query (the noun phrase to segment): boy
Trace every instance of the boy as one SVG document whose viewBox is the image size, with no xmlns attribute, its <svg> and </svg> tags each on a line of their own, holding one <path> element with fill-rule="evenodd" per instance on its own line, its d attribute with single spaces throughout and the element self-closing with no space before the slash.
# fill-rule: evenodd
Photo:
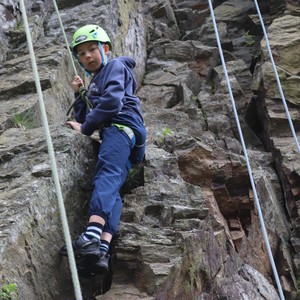
<svg viewBox="0 0 300 300">
<path fill-rule="evenodd" d="M 140 109 L 140 99 L 134 95 L 137 87 L 133 72 L 135 65 L 133 58 L 121 57 L 109 60 L 109 56 L 112 49 L 111 42 L 106 32 L 100 27 L 96 25 L 87 25 L 74 32 L 72 43 L 72 49 L 75 56 L 86 71 L 91 74 L 92 78 L 85 98 L 86 91 L 83 87 L 83 81 L 79 76 L 75 76 L 72 82 L 72 88 L 75 94 L 74 115 L 76 120 L 67 122 L 73 129 L 89 136 L 96 130 L 99 130 L 102 142 L 99 151 L 93 183 L 93 191 L 89 206 L 89 222 L 86 229 L 73 243 L 74 255 L 83 257 L 89 266 L 94 266 L 100 272 L 108 271 L 109 249 L 111 240 L 116 232 L 121 214 L 122 202 L 119 191 L 125 180 L 132 164 L 139 164 L 143 160 L 145 151 L 146 131 L 143 123 L 143 119 Z M 66 248 L 64 245 L 60 251 L 63 255 L 67 255 Z"/>
</svg>

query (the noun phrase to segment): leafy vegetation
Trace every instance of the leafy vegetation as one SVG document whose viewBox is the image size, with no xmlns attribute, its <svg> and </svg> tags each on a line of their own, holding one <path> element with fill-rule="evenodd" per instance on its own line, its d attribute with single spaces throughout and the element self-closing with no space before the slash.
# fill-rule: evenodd
<svg viewBox="0 0 300 300">
<path fill-rule="evenodd" d="M 245 31 L 244 37 L 246 44 L 248 47 L 253 46 L 255 43 L 255 36 L 250 34 L 248 30 L 246 33 Z"/>
<path fill-rule="evenodd" d="M 19 31 L 23 30 L 23 24 L 22 20 L 20 20 L 17 22 L 16 29 L 16 30 L 20 30 Z"/>
<path fill-rule="evenodd" d="M 18 289 L 16 285 L 17 284 L 6 284 L 1 287 L 0 296 L 0 300 L 18 300 L 19 298 L 18 293 Z"/>
<path fill-rule="evenodd" d="M 167 128 L 163 128 L 161 132 L 158 135 L 161 143 L 162 142 L 163 142 L 166 137 L 174 134 L 174 131 L 173 133 L 172 129 L 165 127 Z"/>
<path fill-rule="evenodd" d="M 255 48 L 256 41 L 256 37 L 253 35 L 248 32 L 250 31 L 247 31 L 243 36 L 245 40 L 246 46 L 250 48 L 250 54 L 253 59 L 257 59 L 261 54 L 261 50 L 256 47 Z"/>
<path fill-rule="evenodd" d="M 144 163 L 139 164 L 141 165 L 134 166 L 131 168 L 129 172 L 126 180 L 124 184 L 121 189 L 120 193 L 122 196 L 126 194 L 130 194 L 133 189 L 138 187 L 144 185 L 144 178 L 143 171 Z"/>
<path fill-rule="evenodd" d="M 21 113 L 15 113 L 12 117 L 12 122 L 13 122 L 15 127 L 18 127 L 22 129 L 27 129 L 36 127 L 37 121 L 36 122 L 36 117 L 33 110 L 28 110 L 28 111 Z"/>
</svg>

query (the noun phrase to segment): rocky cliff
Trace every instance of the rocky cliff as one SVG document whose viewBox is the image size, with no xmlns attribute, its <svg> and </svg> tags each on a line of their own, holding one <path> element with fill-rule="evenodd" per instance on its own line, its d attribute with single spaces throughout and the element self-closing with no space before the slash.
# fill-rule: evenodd
<svg viewBox="0 0 300 300">
<path fill-rule="evenodd" d="M 113 242 L 111 274 L 105 278 L 81 279 L 81 287 L 85 299 L 280 299 L 262 232 L 256 204 L 218 50 L 213 26 L 207 1 L 162 0 L 150 1 L 119 0 L 61 1 L 57 4 L 69 41 L 75 29 L 89 23 L 97 23 L 110 32 L 115 56 L 124 55 L 134 57 L 137 63 L 136 76 L 139 83 L 138 95 L 141 99 L 148 134 L 146 160 L 143 166 L 131 173 L 122 190 L 123 208 L 119 232 Z M 0 187 L 0 286 L 10 283 L 17 284 L 20 299 L 74 299 L 68 262 L 59 256 L 58 249 L 64 242 L 44 133 L 41 123 L 37 97 L 18 0 L 5 0 L 0 3 L 0 66 L 0 150 L 1 164 Z M 300 233 L 299 226 L 300 169 L 299 155 L 277 85 L 254 1 L 212 1 L 233 93 L 272 252 L 285 298 L 298 299 Z M 41 83 L 56 156 L 71 235 L 75 237 L 84 228 L 98 143 L 65 127 L 66 112 L 73 100 L 70 83 L 74 75 L 52 0 L 38 1 L 26 0 L 26 5 Z M 291 119 L 297 135 L 300 129 L 299 116 L 299 82 L 300 40 L 299 36 L 300 18 L 299 1 L 269 0 L 259 2 Z"/>
</svg>

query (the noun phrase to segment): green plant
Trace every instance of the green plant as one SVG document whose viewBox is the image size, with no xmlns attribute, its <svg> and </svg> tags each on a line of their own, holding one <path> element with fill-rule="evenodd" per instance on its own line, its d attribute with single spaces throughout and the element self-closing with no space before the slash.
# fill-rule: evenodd
<svg viewBox="0 0 300 300">
<path fill-rule="evenodd" d="M 158 141 L 159 143 L 163 143 L 166 137 L 169 136 L 173 135 L 175 133 L 169 128 L 162 128 L 162 131 L 158 133 Z"/>
<path fill-rule="evenodd" d="M 126 180 L 124 184 L 121 189 L 120 194 L 122 195 L 131 193 L 132 190 L 137 187 L 140 186 L 144 185 L 144 180 L 143 171 L 144 163 L 142 163 L 140 164 L 132 167 L 129 172 Z"/>
<path fill-rule="evenodd" d="M 255 36 L 250 34 L 248 30 L 243 36 L 245 40 L 247 46 L 249 47 L 254 45 L 255 43 Z"/>
<path fill-rule="evenodd" d="M 175 133 L 169 128 L 163 128 L 162 132 L 161 133 L 162 137 L 165 138 L 167 136 L 172 135 Z"/>
<path fill-rule="evenodd" d="M 20 20 L 17 22 L 16 29 L 16 30 L 20 30 L 19 31 L 23 30 L 23 25 L 22 20 Z"/>
<path fill-rule="evenodd" d="M 0 295 L 0 299 L 3 300 L 15 300 L 19 299 L 18 293 L 18 289 L 16 285 L 17 284 L 6 284 L 1 287 Z"/>
<path fill-rule="evenodd" d="M 20 113 L 16 113 L 12 116 L 12 120 L 14 124 L 15 127 L 18 127 L 23 129 L 30 128 L 34 128 L 36 124 L 35 118 L 33 110 L 29 110 L 26 112 Z"/>
<path fill-rule="evenodd" d="M 128 174 L 128 177 L 126 178 L 130 179 L 136 176 L 140 171 L 142 166 L 140 165 L 136 166 L 133 166 L 135 167 L 131 168 Z"/>
<path fill-rule="evenodd" d="M 250 48 L 249 53 L 250 51 L 250 54 L 253 59 L 257 59 L 261 54 L 261 50 L 256 48 L 255 45 L 255 36 L 250 34 L 248 30 L 243 36 L 245 40 L 246 46 Z"/>
</svg>

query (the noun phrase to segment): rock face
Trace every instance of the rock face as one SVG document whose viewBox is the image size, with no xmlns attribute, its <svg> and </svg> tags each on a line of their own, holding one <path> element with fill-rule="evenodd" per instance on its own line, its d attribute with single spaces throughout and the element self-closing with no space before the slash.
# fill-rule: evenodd
<svg viewBox="0 0 300 300">
<path fill-rule="evenodd" d="M 85 299 L 280 299 L 262 231 L 256 202 L 261 206 L 269 243 L 284 294 L 287 299 L 298 299 L 300 233 L 299 228 L 299 155 L 280 95 L 255 7 L 253 1 L 214 1 L 215 14 L 236 107 L 252 170 L 255 192 L 251 182 L 218 50 L 207 1 L 158 0 L 154 1 L 87 1 L 57 1 L 68 40 L 77 27 L 90 23 L 96 23 L 107 29 L 113 42 L 114 55 L 133 56 L 137 62 L 136 75 L 139 84 L 138 95 L 141 100 L 148 134 L 145 164 L 131 173 L 122 190 L 123 206 L 119 232 L 113 241 L 112 258 L 112 273 L 106 278 L 81 279 L 81 289 Z M 0 3 L 0 65 L 0 155 L 1 159 L 0 236 L 0 286 L 9 283 L 17 283 L 20 299 L 74 299 L 72 282 L 67 260 L 60 257 L 58 251 L 64 240 L 47 150 L 23 27 L 17 1 L 11 0 Z M 26 5 L 47 112 L 71 234 L 73 238 L 82 231 L 87 221 L 86 210 L 92 187 L 91 182 L 99 143 L 64 126 L 66 112 L 73 100 L 70 83 L 74 74 L 52 1 L 26 1 Z M 298 68 L 300 39 L 297 34 L 300 22 L 299 1 L 258 1 L 269 33 L 268 37 L 296 134 L 299 130 Z"/>
</svg>

